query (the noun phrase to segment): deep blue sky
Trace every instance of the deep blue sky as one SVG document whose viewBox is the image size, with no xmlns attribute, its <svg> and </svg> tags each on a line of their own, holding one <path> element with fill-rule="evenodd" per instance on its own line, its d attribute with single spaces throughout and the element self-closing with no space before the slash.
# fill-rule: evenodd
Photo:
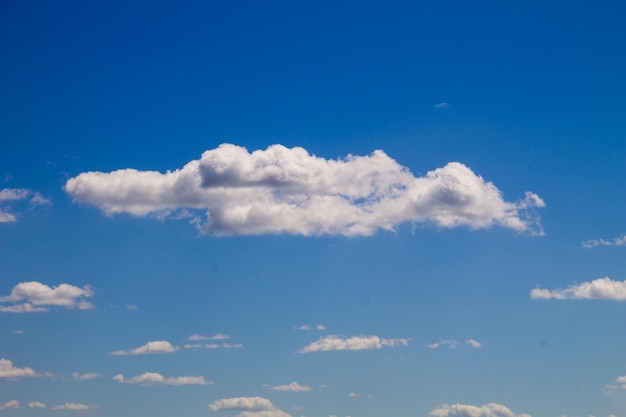
<svg viewBox="0 0 626 417">
<path fill-rule="evenodd" d="M 0 307 L 15 305 L 7 298 L 17 284 L 35 281 L 52 288 L 64 283 L 93 290 L 88 310 L 43 304 L 51 311 L 19 314 L 0 312 L 0 358 L 56 377 L 0 377 L 0 414 L 30 416 L 82 413 L 97 416 L 236 416 L 243 410 L 207 408 L 220 399 L 257 396 L 271 400 L 275 410 L 249 407 L 247 417 L 316 417 L 445 416 L 443 404 L 462 404 L 458 417 L 470 415 L 467 407 L 496 403 L 533 417 L 626 416 L 626 394 L 617 378 L 626 375 L 623 306 L 619 288 L 625 286 L 626 180 L 626 53 L 625 6 L 618 2 L 386 2 L 164 2 L 8 1 L 0 5 L 0 190 L 23 190 L 28 196 L 10 200 L 0 193 L 0 212 L 17 216 L 0 228 Z M 132 168 L 141 171 L 176 171 L 224 142 L 244 147 L 251 152 L 279 144 L 328 160 L 370 155 L 379 149 L 417 178 L 451 162 L 461 162 L 498 189 L 504 201 L 513 204 L 531 190 L 547 205 L 529 211 L 540 220 L 545 236 L 536 236 L 495 223 L 488 227 L 441 227 L 432 219 L 396 223 L 394 232 L 378 230 L 370 236 L 270 232 L 222 237 L 200 233 L 178 210 L 190 207 L 180 200 L 169 216 L 102 213 L 107 200 L 93 200 L 63 188 L 82 173 Z M 373 349 L 296 353 L 305 346 L 329 336 L 402 339 L 405 343 Z M 608 295 L 566 296 L 591 299 L 530 299 L 533 288 L 559 290 L 605 277 L 613 284 Z M 172 386 L 123 384 L 112 378 L 121 373 L 127 379 L 152 371 L 170 377 L 202 375 L 215 384 Z M 209 337 L 222 332 L 244 348 L 184 349 L 194 333 Z M 118 356 L 109 353 L 164 340 L 181 349 L 172 353 Z M 295 381 L 312 389 L 308 392 L 285 392 L 269 389 Z M 98 406 L 88 410 L 51 410 L 68 402 Z M 75 381 L 72 372 L 99 374 L 93 380 Z M 298 330 L 293 327 L 319 324 L 327 330 Z M 429 346 L 454 339 L 457 348 Z M 46 403 L 46 408 L 28 408 L 30 401 Z M 90 182 L 92 197 L 103 190 Z M 471 339 L 482 343 L 479 349 L 464 342 Z M 201 206 L 197 216 L 215 208 Z"/>
</svg>

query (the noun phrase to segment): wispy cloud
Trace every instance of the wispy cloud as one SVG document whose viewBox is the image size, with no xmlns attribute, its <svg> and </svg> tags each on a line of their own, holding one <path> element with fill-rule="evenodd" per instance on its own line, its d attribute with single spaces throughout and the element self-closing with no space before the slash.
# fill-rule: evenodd
<svg viewBox="0 0 626 417">
<path fill-rule="evenodd" d="M 310 386 L 302 385 L 295 381 L 290 382 L 292 383 L 270 387 L 271 390 L 279 391 L 292 392 L 309 392 L 313 389 Z"/>
<path fill-rule="evenodd" d="M 318 331 L 323 331 L 327 330 L 326 326 L 319 324 L 312 326 L 307 324 L 305 325 L 297 326 L 293 327 L 294 330 L 309 331 L 317 330 Z"/>
<path fill-rule="evenodd" d="M 95 205 L 107 214 L 128 213 L 137 216 L 155 215 L 177 217 L 181 210 L 203 210 L 205 221 L 198 217 L 192 219 L 202 232 L 216 236 L 276 234 L 369 236 L 380 230 L 392 231 L 404 223 L 425 223 L 444 228 L 465 227 L 472 229 L 488 228 L 496 225 L 531 234 L 543 234 L 538 218 L 528 209 L 544 207 L 545 203 L 536 194 L 529 192 L 517 203 L 503 200 L 501 191 L 461 163 L 451 162 L 418 178 L 379 149 L 368 156 L 349 156 L 344 159 L 329 160 L 312 155 L 302 148 L 288 148 L 276 145 L 249 153 L 245 148 L 225 143 L 216 149 L 204 152 L 200 160 L 193 160 L 180 169 L 164 173 L 123 169 L 111 172 L 86 172 L 66 181 L 65 190 L 75 201 Z"/>
<path fill-rule="evenodd" d="M 359 397 L 361 395 L 355 392 L 350 392 L 349 394 L 348 392 L 348 397 L 355 398 Z"/>
<path fill-rule="evenodd" d="M 0 223 L 8 223 L 17 221 L 17 215 L 14 213 L 16 204 L 20 202 L 26 202 L 26 204 L 32 208 L 43 205 L 50 204 L 50 199 L 44 198 L 40 193 L 24 188 L 5 188 L 0 190 Z"/>
<path fill-rule="evenodd" d="M 11 304 L 9 305 L 0 305 L 0 312 L 17 313 L 42 312 L 48 311 L 51 306 L 64 308 L 85 310 L 94 308 L 92 304 L 85 299 L 94 296 L 94 290 L 88 285 L 81 288 L 68 284 L 61 284 L 55 287 L 51 287 L 36 281 L 18 283 L 13 288 L 10 295 L 6 296 L 0 296 L 0 304 Z"/>
<path fill-rule="evenodd" d="M 320 338 L 316 341 L 298 350 L 298 353 L 306 353 L 326 351 L 359 350 L 379 349 L 383 347 L 388 347 L 407 346 L 410 339 L 387 339 L 372 335 L 368 336 L 364 336 L 344 337 L 336 335 L 328 335 Z"/>
<path fill-rule="evenodd" d="M 129 350 L 120 350 L 114 351 L 109 354 L 113 355 L 134 355 L 157 354 L 172 353 L 179 350 L 179 346 L 174 346 L 169 342 L 164 340 L 162 341 L 151 341 L 139 347 Z"/>
<path fill-rule="evenodd" d="M 76 372 L 72 373 L 72 379 L 83 381 L 88 380 L 92 380 L 100 377 L 101 375 L 97 373 L 83 373 L 83 374 Z"/>
<path fill-rule="evenodd" d="M 196 343 L 191 344 L 185 344 L 183 347 L 186 349 L 191 349 L 195 350 L 202 349 L 239 349 L 244 347 L 244 345 L 239 343 L 238 344 L 222 343 L 212 343 L 208 344 Z"/>
<path fill-rule="evenodd" d="M 429 413 L 429 417 L 531 417 L 530 415 L 523 413 L 515 413 L 505 406 L 497 403 L 490 403 L 485 405 L 479 406 L 460 404 L 442 405 L 434 409 Z"/>
<path fill-rule="evenodd" d="M 15 400 L 11 400 L 3 404 L 0 404 L 0 410 L 16 409 L 19 408 L 19 401 Z"/>
<path fill-rule="evenodd" d="M 46 408 L 46 404 L 41 402 L 33 401 L 32 401 L 28 403 L 28 408 Z"/>
<path fill-rule="evenodd" d="M 555 299 L 559 300 L 574 299 L 600 299 L 622 301 L 626 301 L 626 281 L 614 281 L 607 277 L 603 277 L 592 281 L 579 284 L 574 284 L 563 289 L 549 290 L 540 288 L 536 288 L 531 291 L 530 296 L 533 299 Z"/>
<path fill-rule="evenodd" d="M 113 377 L 114 380 L 121 383 L 134 384 L 140 384 L 145 386 L 150 385 L 173 385 L 177 386 L 182 385 L 204 385 L 213 384 L 213 382 L 207 380 L 202 376 L 190 376 L 166 377 L 158 373 L 152 372 L 146 372 L 142 374 L 128 379 L 126 379 L 122 374 L 118 374 Z"/>
<path fill-rule="evenodd" d="M 51 409 L 56 410 L 60 410 L 81 411 L 95 409 L 97 408 L 97 405 L 90 405 L 78 403 L 63 403 L 65 404 L 55 406 Z"/>
<path fill-rule="evenodd" d="M 590 249 L 601 246 L 626 246 L 626 234 L 622 235 L 622 236 L 611 239 L 594 239 L 585 241 L 580 244 L 584 248 Z"/>
<path fill-rule="evenodd" d="M 435 103 L 434 108 L 440 109 L 443 109 L 452 107 L 452 105 L 446 102 L 441 102 L 436 104 Z"/>
<path fill-rule="evenodd" d="M 458 346 L 458 342 L 454 340 L 442 340 L 444 341 L 437 342 L 430 344 L 427 345 L 428 348 L 433 349 L 437 349 L 441 347 L 446 347 L 450 349 L 454 349 Z"/>
<path fill-rule="evenodd" d="M 465 344 L 466 344 L 474 348 L 480 348 L 482 347 L 482 343 L 470 338 L 465 340 Z"/>
<path fill-rule="evenodd" d="M 218 333 L 212 336 L 205 336 L 198 334 L 193 334 L 188 337 L 187 340 L 192 341 L 198 341 L 219 340 L 225 340 L 229 339 L 229 336 L 224 334 Z"/>
</svg>

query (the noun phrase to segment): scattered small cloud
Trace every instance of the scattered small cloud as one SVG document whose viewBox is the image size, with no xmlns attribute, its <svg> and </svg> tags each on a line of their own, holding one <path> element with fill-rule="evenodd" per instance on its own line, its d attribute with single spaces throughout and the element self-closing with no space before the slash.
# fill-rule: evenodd
<svg viewBox="0 0 626 417">
<path fill-rule="evenodd" d="M 108 215 L 126 213 L 138 217 L 178 218 L 182 211 L 195 211 L 190 221 L 204 234 L 219 236 L 278 234 L 291 234 L 307 236 L 340 235 L 348 237 L 370 236 L 381 230 L 394 231 L 403 224 L 426 224 L 444 228 L 465 227 L 473 230 L 501 226 L 521 233 L 543 235 L 540 222 L 533 209 L 545 207 L 543 200 L 531 191 L 516 202 L 506 202 L 498 188 L 461 163 L 453 161 L 418 178 L 380 149 L 367 156 L 348 155 L 345 159 L 330 160 L 312 155 L 300 147 L 291 148 L 275 145 L 251 153 L 245 148 L 230 144 L 222 144 L 217 148 L 204 152 L 199 160 L 190 161 L 182 168 L 164 173 L 123 168 L 112 172 L 85 172 L 68 180 L 64 188 L 74 201 L 94 205 Z"/>
<path fill-rule="evenodd" d="M 434 108 L 439 109 L 443 109 L 452 107 L 452 105 L 446 102 L 441 102 L 434 105 Z"/>
<path fill-rule="evenodd" d="M 213 382 L 207 380 L 202 376 L 190 376 L 170 377 L 166 377 L 158 373 L 152 372 L 144 372 L 146 373 L 127 379 L 122 374 L 118 374 L 113 377 L 114 380 L 121 383 L 134 384 L 140 384 L 145 386 L 150 385 L 172 385 L 176 386 L 185 385 L 206 385 L 213 384 Z"/>
<path fill-rule="evenodd" d="M 348 396 L 352 398 L 356 398 L 360 396 L 361 395 L 355 392 L 351 392 L 347 394 L 349 395 Z"/>
<path fill-rule="evenodd" d="M 563 289 L 550 290 L 539 288 L 533 289 L 530 293 L 531 299 L 554 299 L 558 300 L 575 299 L 600 299 L 622 301 L 626 301 L 626 281 L 614 281 L 608 277 L 604 277 L 592 281 L 579 284 L 575 284 Z"/>
<path fill-rule="evenodd" d="M 42 403 L 43 402 L 32 401 L 28 403 L 28 408 L 46 408 L 46 404 Z"/>
<path fill-rule="evenodd" d="M 618 386 L 614 384 L 607 384 L 603 386 L 602 390 L 603 394 L 608 395 L 612 395 L 618 388 Z"/>
<path fill-rule="evenodd" d="M 187 340 L 192 341 L 198 341 L 219 340 L 225 340 L 229 339 L 229 336 L 224 334 L 218 333 L 212 336 L 205 336 L 198 334 L 193 334 L 188 337 Z"/>
<path fill-rule="evenodd" d="M 311 331 L 315 330 L 320 331 L 324 331 L 328 329 L 323 325 L 319 324 L 312 326 L 307 324 L 307 325 L 296 326 L 292 328 L 296 330 L 307 331 Z"/>
<path fill-rule="evenodd" d="M 41 312 L 48 311 L 50 306 L 84 310 L 92 309 L 93 305 L 85 299 L 94 296 L 94 291 L 91 287 L 87 285 L 81 288 L 68 284 L 61 284 L 55 287 L 51 287 L 36 281 L 18 283 L 13 288 L 10 295 L 6 296 L 0 296 L 0 304 L 11 303 L 12 305 L 5 306 L 0 305 L 0 312 L 15 313 L 20 313 Z"/>
<path fill-rule="evenodd" d="M 0 223 L 9 223 L 17 221 L 17 216 L 15 213 L 15 206 L 19 204 L 20 202 L 25 203 L 32 209 L 38 206 L 50 204 L 51 200 L 43 197 L 40 193 L 24 188 L 5 188 L 0 190 Z M 4 178 L 4 182 L 8 181 L 12 177 L 8 176 Z"/>
<path fill-rule="evenodd" d="M 482 343 L 470 338 L 471 339 L 466 339 L 465 342 L 468 346 L 469 345 L 474 348 L 480 348 L 482 347 Z"/>
<path fill-rule="evenodd" d="M 441 347 L 446 347 L 450 349 L 454 349 L 458 346 L 458 342 L 454 340 L 443 340 L 445 341 L 435 342 L 437 343 L 428 344 L 427 347 L 431 349 L 437 349 Z"/>
<path fill-rule="evenodd" d="M 485 405 L 479 406 L 460 404 L 446 405 L 442 405 L 434 409 L 429 413 L 429 417 L 531 417 L 530 415 L 523 413 L 515 413 L 505 406 L 497 403 L 490 403 Z"/>
<path fill-rule="evenodd" d="M 313 389 L 309 386 L 303 385 L 301 385 L 295 381 L 293 381 L 290 383 L 285 385 L 281 385 L 270 387 L 271 390 L 279 391 L 292 392 L 309 392 Z"/>
<path fill-rule="evenodd" d="M 133 355 L 156 354 L 172 353 L 179 350 L 179 346 L 174 346 L 169 342 L 164 340 L 162 341 L 151 341 L 139 347 L 129 350 L 120 350 L 114 351 L 109 354 L 113 355 Z"/>
<path fill-rule="evenodd" d="M 101 375 L 97 373 L 86 373 L 82 374 L 77 372 L 72 373 L 72 379 L 83 381 L 88 380 L 92 380 L 100 377 Z"/>
<path fill-rule="evenodd" d="M 603 246 L 626 246 L 626 234 L 615 238 L 609 239 L 594 239 L 585 241 L 581 243 L 582 248 L 590 249 Z"/>
<path fill-rule="evenodd" d="M 0 410 L 4 410 L 15 409 L 19 408 L 19 401 L 15 400 L 11 400 L 3 404 L 0 404 Z"/>
<path fill-rule="evenodd" d="M 0 361 L 0 378 L 5 378 L 9 380 L 17 380 L 21 378 L 28 377 L 52 377 L 52 375 L 48 373 L 42 374 L 36 372 L 31 368 L 28 367 L 20 368 L 13 365 L 12 361 L 2 358 Z"/>
<path fill-rule="evenodd" d="M 125 307 L 127 310 L 136 310 L 139 308 L 135 305 L 131 304 L 126 304 Z"/>
<path fill-rule="evenodd" d="M 376 336 L 364 336 L 344 337 L 336 335 L 328 335 L 320 338 L 316 341 L 298 350 L 298 353 L 306 353 L 326 351 L 359 350 L 379 349 L 383 347 L 389 347 L 408 346 L 409 339 L 387 339 Z"/>
<path fill-rule="evenodd" d="M 20 335 L 24 334 L 24 331 L 20 329 L 16 329 L 18 330 L 12 330 L 11 333 L 13 334 Z"/>
<path fill-rule="evenodd" d="M 186 344 L 182 347 L 185 349 L 191 349 L 195 350 L 202 349 L 239 349 L 244 347 L 244 345 L 239 343 L 240 344 L 220 343 L 213 343 L 207 344 L 195 343 L 193 344 Z"/>
<path fill-rule="evenodd" d="M 65 404 L 55 406 L 51 409 L 56 410 L 60 410 L 81 411 L 95 409 L 97 408 L 97 405 L 90 405 L 78 403 L 63 403 Z"/>
</svg>

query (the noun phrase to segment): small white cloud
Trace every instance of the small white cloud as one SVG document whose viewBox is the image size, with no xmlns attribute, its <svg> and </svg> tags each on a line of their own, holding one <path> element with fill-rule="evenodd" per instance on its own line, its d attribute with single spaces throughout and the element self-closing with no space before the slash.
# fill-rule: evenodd
<svg viewBox="0 0 626 417">
<path fill-rule="evenodd" d="M 0 306 L 0 312 L 19 313 L 39 312 L 48 311 L 47 307 L 52 306 L 84 310 L 93 308 L 92 304 L 84 299 L 93 297 L 94 291 L 90 286 L 78 287 L 68 284 L 61 284 L 55 287 L 51 287 L 36 281 L 18 283 L 13 288 L 10 295 L 6 296 L 0 296 L 0 303 L 13 303 L 13 305 L 7 306 Z"/>
<path fill-rule="evenodd" d="M 205 336 L 198 334 L 193 334 L 188 337 L 187 340 L 192 341 L 197 341 L 218 340 L 225 340 L 229 339 L 229 336 L 224 334 L 218 333 L 212 336 Z"/>
<path fill-rule="evenodd" d="M 24 331 L 20 329 L 16 330 L 12 330 L 11 333 L 18 335 L 24 334 Z"/>
<path fill-rule="evenodd" d="M 427 347 L 431 349 L 437 349 L 441 347 L 446 347 L 450 349 L 454 349 L 458 346 L 458 342 L 454 340 L 443 340 L 445 341 L 435 342 L 437 343 L 428 344 Z"/>
<path fill-rule="evenodd" d="M 63 188 L 75 201 L 95 205 L 108 215 L 126 213 L 140 217 L 151 215 L 176 218 L 182 210 L 203 211 L 205 221 L 196 216 L 192 220 L 203 234 L 218 236 L 289 234 L 308 236 L 330 235 L 357 236 L 371 236 L 380 230 L 393 231 L 403 224 L 426 224 L 444 228 L 463 227 L 479 229 L 501 226 L 522 233 L 543 235 L 539 220 L 531 209 L 544 207 L 546 203 L 530 191 L 518 202 L 506 202 L 498 188 L 459 162 L 451 162 L 420 177 L 415 176 L 380 149 L 367 156 L 348 155 L 345 159 L 330 160 L 311 155 L 304 149 L 276 145 L 250 153 L 244 147 L 222 143 L 218 148 L 204 152 L 199 160 L 190 161 L 182 168 L 164 173 L 123 169 L 111 172 L 86 172 L 68 180 Z"/>
<path fill-rule="evenodd" d="M 202 349 L 239 349 L 244 347 L 244 344 L 216 343 L 205 344 L 197 343 L 191 344 L 185 344 L 182 348 L 195 350 Z"/>
<path fill-rule="evenodd" d="M 482 343 L 470 338 L 470 339 L 465 340 L 465 343 L 475 348 L 480 348 L 482 347 Z"/>
<path fill-rule="evenodd" d="M 139 308 L 135 305 L 129 304 L 126 304 L 125 307 L 127 310 L 136 310 Z"/>
<path fill-rule="evenodd" d="M 626 281 L 614 281 L 606 277 L 587 282 L 572 285 L 564 289 L 551 290 L 536 288 L 531 291 L 530 296 L 533 299 L 555 299 L 559 300 L 574 299 L 602 299 L 620 301 L 626 301 Z"/>
<path fill-rule="evenodd" d="M 89 405 L 78 403 L 63 403 L 65 404 L 55 406 L 51 409 L 56 410 L 60 410 L 81 411 L 95 409 L 98 407 L 95 405 Z"/>
<path fill-rule="evenodd" d="M 272 410 L 250 411 L 243 411 L 234 417 L 292 417 L 287 413 L 278 409 L 276 410 Z"/>
<path fill-rule="evenodd" d="M 614 384 L 606 384 L 602 389 L 603 394 L 608 395 L 612 395 L 618 388 L 618 386 Z"/>
<path fill-rule="evenodd" d="M 435 103 L 434 108 L 440 109 L 443 109 L 452 107 L 449 103 L 445 102 L 441 102 L 436 104 Z"/>
<path fill-rule="evenodd" d="M 301 385 L 295 381 L 292 381 L 291 383 L 284 385 L 280 385 L 271 387 L 270 389 L 273 390 L 277 391 L 296 392 L 308 392 L 312 390 L 311 386 Z"/>
<path fill-rule="evenodd" d="M 355 392 L 350 392 L 348 395 L 349 397 L 354 398 L 358 397 L 361 395 Z"/>
<path fill-rule="evenodd" d="M 3 404 L 0 404 L 0 410 L 16 409 L 19 408 L 19 401 L 15 400 L 11 400 Z"/>
<path fill-rule="evenodd" d="M 314 330 L 321 331 L 328 330 L 325 326 L 321 324 L 317 324 L 316 326 L 312 326 L 307 324 L 306 325 L 296 326 L 292 328 L 296 330 L 307 331 L 312 331 Z"/>
<path fill-rule="evenodd" d="M 95 379 L 101 376 L 100 374 L 96 373 L 87 373 L 81 374 L 77 372 L 73 372 L 75 373 L 72 373 L 72 378 L 76 380 L 80 380 L 82 381 Z"/>
<path fill-rule="evenodd" d="M 510 409 L 503 405 L 495 403 L 490 403 L 482 406 L 466 405 L 462 404 L 442 405 L 434 409 L 429 413 L 429 417 L 531 417 L 530 415 L 523 413 L 519 414 L 512 411 Z"/>
<path fill-rule="evenodd" d="M 596 247 L 605 246 L 626 246 L 626 234 L 615 238 L 609 239 L 595 239 L 589 240 L 582 242 L 581 246 L 584 248 L 591 249 Z"/>
<path fill-rule="evenodd" d="M 212 411 L 231 410 L 267 411 L 273 411 L 277 409 L 271 402 L 271 401 L 265 398 L 256 396 L 258 397 L 239 397 L 219 399 L 215 401 L 208 406 Z"/>
<path fill-rule="evenodd" d="M 179 350 L 179 346 L 174 346 L 169 342 L 164 340 L 162 341 L 152 341 L 148 342 L 142 346 L 129 350 L 120 350 L 114 351 L 109 354 L 113 355 L 133 355 L 156 354 L 172 353 Z"/>
<path fill-rule="evenodd" d="M 336 335 L 328 335 L 320 338 L 316 341 L 298 350 L 298 353 L 306 353 L 326 351 L 359 350 L 379 349 L 383 347 L 389 347 L 408 346 L 409 339 L 386 339 L 375 336 L 365 336 L 343 337 Z"/>
<path fill-rule="evenodd" d="M 46 404 L 45 404 L 41 402 L 32 401 L 28 403 L 28 408 L 46 408 Z"/>
<path fill-rule="evenodd" d="M 122 374 L 118 374 L 113 377 L 114 380 L 121 383 L 134 384 L 140 384 L 145 386 L 150 385 L 172 385 L 176 386 L 185 385 L 206 385 L 213 384 L 213 381 L 208 381 L 202 376 L 190 376 L 170 377 L 166 377 L 158 373 L 152 372 L 146 372 L 142 374 L 128 379 L 126 379 Z"/>
<path fill-rule="evenodd" d="M 15 188 L 5 188 L 0 190 L 0 223 L 8 223 L 17 221 L 17 217 L 14 213 L 15 205 L 20 202 L 25 202 L 32 208 L 43 205 L 50 204 L 50 199 L 45 198 L 40 194 L 31 190 L 23 188 L 19 189 Z"/>
<path fill-rule="evenodd" d="M 37 377 L 42 375 L 36 372 L 31 368 L 28 367 L 20 368 L 13 366 L 13 364 L 10 360 L 2 358 L 0 361 L 0 378 L 6 378 L 12 380 L 19 379 L 25 377 Z"/>
</svg>

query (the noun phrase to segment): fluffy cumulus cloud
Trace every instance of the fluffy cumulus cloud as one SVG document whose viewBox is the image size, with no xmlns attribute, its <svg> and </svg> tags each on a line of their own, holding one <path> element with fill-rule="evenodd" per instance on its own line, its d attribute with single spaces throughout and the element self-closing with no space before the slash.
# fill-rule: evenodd
<svg viewBox="0 0 626 417">
<path fill-rule="evenodd" d="M 51 409 L 56 410 L 60 410 L 81 411 L 95 409 L 98 407 L 95 405 L 91 405 L 79 403 L 63 403 L 65 404 L 55 406 Z"/>
<path fill-rule="evenodd" d="M 290 382 L 292 383 L 270 387 L 270 389 L 277 391 L 294 392 L 308 392 L 312 390 L 311 386 L 301 385 L 295 381 Z"/>
<path fill-rule="evenodd" d="M 144 372 L 146 373 L 127 379 L 121 374 L 116 375 L 112 378 L 118 382 L 123 383 L 147 385 L 173 385 L 177 386 L 182 385 L 204 385 L 213 384 L 213 381 L 208 381 L 202 376 L 190 376 L 170 377 L 166 377 L 158 373 L 152 372 Z"/>
<path fill-rule="evenodd" d="M 134 355 L 157 354 L 172 353 L 179 350 L 179 346 L 174 346 L 169 342 L 164 340 L 162 341 L 151 341 L 139 347 L 133 349 L 127 350 L 117 350 L 110 353 L 112 355 Z"/>
<path fill-rule="evenodd" d="M 0 223 L 8 223 L 17 221 L 17 216 L 14 212 L 15 206 L 21 202 L 26 204 L 32 208 L 42 205 L 49 204 L 50 200 L 45 198 L 40 194 L 31 190 L 23 188 L 5 188 L 0 190 Z"/>
<path fill-rule="evenodd" d="M 48 311 L 50 306 L 85 310 L 92 309 L 93 305 L 85 299 L 94 296 L 94 291 L 90 286 L 78 287 L 66 283 L 51 287 L 36 281 L 18 283 L 13 288 L 10 295 L 6 296 L 0 296 L 0 312 L 19 313 L 39 312 Z"/>
<path fill-rule="evenodd" d="M 583 248 L 590 249 L 597 247 L 604 246 L 626 246 L 626 233 L 622 236 L 611 239 L 595 239 L 584 241 L 581 245 Z"/>
<path fill-rule="evenodd" d="M 42 403 L 43 402 L 32 401 L 28 403 L 28 408 L 46 408 L 46 404 Z"/>
<path fill-rule="evenodd" d="M 311 155 L 301 147 L 289 148 L 277 144 L 250 154 L 244 147 L 223 143 L 217 148 L 204 152 L 199 160 L 194 160 L 179 169 L 165 173 L 124 169 L 111 172 L 86 172 L 66 181 L 65 190 L 75 201 L 96 206 L 106 214 L 127 213 L 136 216 L 156 215 L 160 217 L 188 217 L 205 233 L 217 236 L 276 234 L 366 236 L 380 230 L 394 230 L 403 223 L 426 223 L 448 228 L 461 226 L 476 230 L 497 225 L 525 233 L 542 234 L 541 226 L 532 209 L 546 206 L 540 197 L 530 192 L 517 202 L 506 202 L 498 188 L 461 163 L 453 161 L 418 178 L 379 149 L 368 156 L 349 156 L 344 159 L 329 160 Z M 203 218 L 193 214 L 196 209 L 204 212 Z"/>
<path fill-rule="evenodd" d="M 601 299 L 621 301 L 626 301 L 626 281 L 615 281 L 607 277 L 603 277 L 592 281 L 579 284 L 575 284 L 563 289 L 549 290 L 540 288 L 536 288 L 531 291 L 530 296 L 533 299 L 555 299 L 559 300 L 574 299 Z"/>
<path fill-rule="evenodd" d="M 376 336 L 364 336 L 344 337 L 336 335 L 330 335 L 321 338 L 299 350 L 298 353 L 307 353 L 325 351 L 360 350 L 379 349 L 383 347 L 389 347 L 408 346 L 409 339 L 387 339 Z"/>
<path fill-rule="evenodd" d="M 490 403 L 485 405 L 479 406 L 461 404 L 443 405 L 434 409 L 429 413 L 429 417 L 531 417 L 530 415 L 523 413 L 515 413 L 505 406 L 497 403 Z"/>
<path fill-rule="evenodd" d="M 0 404 L 0 410 L 16 409 L 19 408 L 19 401 L 15 400 L 11 400 L 3 404 Z"/>
<path fill-rule="evenodd" d="M 246 411 L 273 411 L 277 409 L 271 402 L 271 401 L 265 398 L 256 396 L 258 397 L 237 397 L 220 399 L 215 401 L 207 406 L 213 411 L 229 410 Z"/>
<path fill-rule="evenodd" d="M 0 378 L 4 378 L 12 380 L 15 380 L 26 377 L 38 377 L 43 375 L 36 372 L 31 368 L 28 367 L 20 368 L 13 365 L 12 361 L 2 358 L 0 361 Z"/>
</svg>

